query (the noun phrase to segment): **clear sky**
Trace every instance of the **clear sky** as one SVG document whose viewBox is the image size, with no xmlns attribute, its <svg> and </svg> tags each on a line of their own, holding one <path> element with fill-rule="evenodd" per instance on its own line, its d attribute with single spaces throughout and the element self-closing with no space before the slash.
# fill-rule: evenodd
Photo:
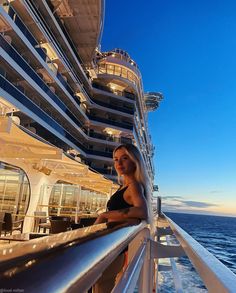
<svg viewBox="0 0 236 293">
<path fill-rule="evenodd" d="M 143 77 L 144 91 L 158 91 L 163 93 L 164 98 L 158 110 L 149 114 L 149 127 L 156 150 L 154 160 L 156 172 L 155 183 L 159 185 L 159 195 L 163 197 L 164 204 L 169 211 L 179 211 L 199 213 L 209 213 L 236 216 L 236 0 L 201 0 L 197 1 L 175 0 L 154 0 L 118 1 L 106 0 L 106 6 L 105 23 L 102 41 L 102 52 L 116 48 L 121 48 L 127 51 L 138 64 Z"/>
</svg>

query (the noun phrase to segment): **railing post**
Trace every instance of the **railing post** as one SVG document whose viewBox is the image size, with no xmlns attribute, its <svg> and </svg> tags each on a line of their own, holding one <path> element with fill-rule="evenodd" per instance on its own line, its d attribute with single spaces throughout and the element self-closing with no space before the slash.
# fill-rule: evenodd
<svg viewBox="0 0 236 293">
<path fill-rule="evenodd" d="M 158 196 L 157 199 L 157 212 L 159 218 L 161 215 L 161 197 Z"/>
<path fill-rule="evenodd" d="M 146 293 L 152 292 L 153 288 L 153 282 L 154 264 L 153 259 L 151 259 L 150 251 L 151 253 L 150 244 L 150 239 L 145 240 L 147 241 L 145 257 L 142 269 L 140 274 L 138 288 L 138 292 L 142 293 L 144 292 L 148 292 Z"/>
</svg>

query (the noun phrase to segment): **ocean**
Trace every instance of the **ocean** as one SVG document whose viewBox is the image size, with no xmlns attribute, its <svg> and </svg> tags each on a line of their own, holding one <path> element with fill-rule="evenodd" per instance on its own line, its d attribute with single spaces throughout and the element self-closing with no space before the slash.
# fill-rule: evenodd
<svg viewBox="0 0 236 293">
<path fill-rule="evenodd" d="M 175 222 L 203 246 L 235 274 L 236 274 L 236 218 L 232 217 L 226 217 L 205 215 L 170 213 L 165 214 Z M 187 257 L 182 257 L 177 259 L 177 267 L 181 276 L 183 288 L 186 292 L 208 292 L 201 281 Z M 161 292 L 174 292 L 172 283 L 168 281 L 172 277 L 170 272 L 160 272 L 160 278 L 161 284 L 159 290 Z"/>
</svg>

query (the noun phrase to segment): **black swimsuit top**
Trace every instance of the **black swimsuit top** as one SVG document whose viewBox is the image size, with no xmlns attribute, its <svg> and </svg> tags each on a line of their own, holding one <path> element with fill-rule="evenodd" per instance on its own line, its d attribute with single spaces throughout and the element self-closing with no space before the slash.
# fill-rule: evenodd
<svg viewBox="0 0 236 293">
<path fill-rule="evenodd" d="M 125 188 L 119 189 L 112 195 L 110 199 L 107 203 L 107 209 L 108 211 L 124 209 L 125 208 L 133 207 L 133 205 L 131 205 L 125 201 L 123 196 L 125 191 L 128 187 L 127 185 Z"/>
</svg>

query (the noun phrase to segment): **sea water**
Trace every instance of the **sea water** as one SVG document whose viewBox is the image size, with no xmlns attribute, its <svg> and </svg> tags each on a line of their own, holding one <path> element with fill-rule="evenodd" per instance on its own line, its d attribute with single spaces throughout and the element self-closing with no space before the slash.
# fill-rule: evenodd
<svg viewBox="0 0 236 293">
<path fill-rule="evenodd" d="M 190 214 L 170 213 L 165 213 L 169 217 L 188 233 L 211 253 L 234 273 L 236 274 L 236 218 L 230 217 L 215 216 Z M 177 267 L 180 273 L 181 278 L 184 291 L 187 292 L 207 292 L 207 291 L 200 278 L 187 257 L 182 257 L 177 259 Z M 172 275 L 171 271 L 169 272 L 161 272 L 159 275 L 159 279 L 160 283 L 159 292 L 175 292 L 173 288 Z"/>
</svg>

